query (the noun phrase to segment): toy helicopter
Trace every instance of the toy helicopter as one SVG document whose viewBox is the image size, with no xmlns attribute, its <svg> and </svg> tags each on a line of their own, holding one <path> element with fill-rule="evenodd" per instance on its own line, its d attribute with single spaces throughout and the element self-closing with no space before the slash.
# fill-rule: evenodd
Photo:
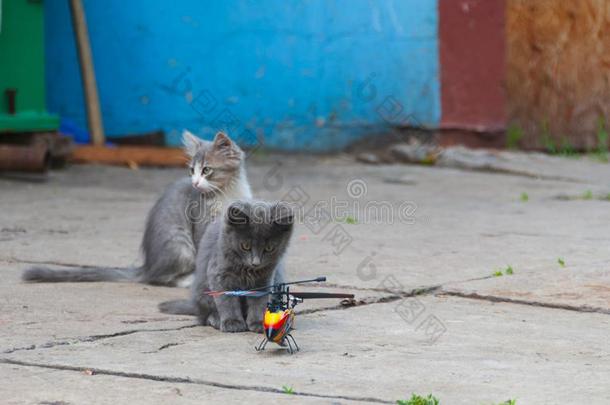
<svg viewBox="0 0 610 405">
<path fill-rule="evenodd" d="M 291 333 L 294 324 L 295 316 L 294 307 L 305 299 L 335 298 L 354 299 L 354 294 L 309 292 L 290 292 L 289 285 L 299 284 L 313 282 L 322 282 L 326 281 L 326 277 L 318 277 L 314 279 L 274 284 L 269 286 L 246 290 L 222 291 L 212 291 L 207 294 L 214 296 L 223 295 L 227 295 L 243 297 L 257 297 L 270 296 L 264 316 L 263 321 L 264 337 L 260 343 L 255 347 L 256 352 L 264 350 L 267 343 L 272 342 L 277 344 L 282 347 L 286 347 L 289 353 L 292 354 L 300 349 Z"/>
</svg>

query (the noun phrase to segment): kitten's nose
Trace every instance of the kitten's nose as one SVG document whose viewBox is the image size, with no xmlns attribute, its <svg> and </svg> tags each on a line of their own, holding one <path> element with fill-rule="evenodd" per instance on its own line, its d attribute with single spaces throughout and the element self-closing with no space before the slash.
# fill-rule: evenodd
<svg viewBox="0 0 610 405">
<path fill-rule="evenodd" d="M 261 262 L 260 259 L 260 257 L 256 256 L 252 258 L 251 263 L 254 266 L 259 266 Z"/>
</svg>

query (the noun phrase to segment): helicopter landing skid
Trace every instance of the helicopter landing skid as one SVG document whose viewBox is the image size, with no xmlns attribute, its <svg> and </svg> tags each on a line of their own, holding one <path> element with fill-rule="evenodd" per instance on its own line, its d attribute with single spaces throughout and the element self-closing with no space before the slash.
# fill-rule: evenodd
<svg viewBox="0 0 610 405">
<path fill-rule="evenodd" d="M 258 351 L 263 351 L 265 348 L 268 341 L 266 337 L 264 337 L 260 343 L 256 346 L 255 345 L 255 350 Z"/>
<path fill-rule="evenodd" d="M 287 334 L 284 340 L 287 344 L 288 345 L 288 349 L 287 349 L 290 354 L 294 354 L 295 352 L 300 350 L 300 349 L 296 342 L 294 338 L 291 334 Z M 292 339 L 292 344 L 291 342 Z"/>
<path fill-rule="evenodd" d="M 284 339 L 280 344 L 281 347 L 286 347 L 289 354 L 293 354 L 298 351 L 300 351 L 300 349 L 294 338 L 291 334 L 287 334 Z M 268 340 L 265 336 L 261 341 L 255 348 L 256 351 L 264 351 Z"/>
</svg>

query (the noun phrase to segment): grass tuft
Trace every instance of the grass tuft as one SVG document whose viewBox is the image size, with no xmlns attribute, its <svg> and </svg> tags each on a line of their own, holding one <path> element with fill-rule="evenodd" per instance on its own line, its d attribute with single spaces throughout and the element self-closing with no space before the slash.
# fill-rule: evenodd
<svg viewBox="0 0 610 405">
<path fill-rule="evenodd" d="M 511 124 L 508 128 L 506 133 L 507 141 L 507 149 L 516 149 L 519 147 L 519 143 L 524 136 L 523 131 L 519 126 L 515 124 Z"/>
<path fill-rule="evenodd" d="M 338 217 L 336 218 L 336 222 L 341 222 L 352 225 L 357 224 L 358 222 L 356 218 L 352 216 L 348 215 L 344 217 Z"/>
<path fill-rule="evenodd" d="M 514 268 L 513 270 L 512 266 L 508 265 L 504 270 L 500 269 L 497 270 L 492 273 L 492 276 L 496 277 L 500 277 L 504 275 L 513 275 L 514 273 Z"/>
<path fill-rule="evenodd" d="M 597 147 L 593 153 L 595 158 L 599 161 L 604 163 L 608 163 L 608 140 L 609 136 L 606 127 L 606 123 L 604 118 L 600 117 L 598 121 L 597 140 Z"/>
<path fill-rule="evenodd" d="M 592 200 L 593 198 L 593 194 L 591 190 L 588 190 L 584 192 L 582 196 L 582 199 L 587 200 Z"/>
<path fill-rule="evenodd" d="M 439 405 L 439 400 L 431 394 L 426 397 L 421 396 L 416 394 L 412 394 L 411 398 L 407 400 L 396 400 L 397 405 Z"/>
</svg>

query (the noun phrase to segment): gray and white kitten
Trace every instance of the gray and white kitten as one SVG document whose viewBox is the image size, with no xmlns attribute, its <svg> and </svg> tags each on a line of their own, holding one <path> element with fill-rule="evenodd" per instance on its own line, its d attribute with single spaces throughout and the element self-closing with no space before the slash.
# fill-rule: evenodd
<svg viewBox="0 0 610 405">
<path fill-rule="evenodd" d="M 224 133 L 218 132 L 212 142 L 201 140 L 186 130 L 183 136 L 184 149 L 190 160 L 189 165 L 190 177 L 180 179 L 169 186 L 153 207 L 149 213 L 141 246 L 144 257 L 144 263 L 141 267 L 127 268 L 114 268 L 92 267 L 64 270 L 57 270 L 41 267 L 27 269 L 22 276 L 25 281 L 38 282 L 82 282 L 105 281 L 130 281 L 172 286 L 190 286 L 195 266 L 196 248 L 208 225 L 231 201 L 242 198 L 252 198 L 251 189 L 246 177 L 244 152 Z"/>
<path fill-rule="evenodd" d="M 251 298 L 221 295 L 213 297 L 202 292 L 207 291 L 244 290 L 266 286 L 283 281 L 283 258 L 288 246 L 293 227 L 293 214 L 288 204 L 280 202 L 274 203 L 259 201 L 236 201 L 229 206 L 223 218 L 217 218 L 209 226 L 200 242 L 196 262 L 195 282 L 192 287 L 190 300 L 178 300 L 165 302 L 159 305 L 161 311 L 167 313 L 197 315 L 202 325 L 208 325 L 225 332 L 239 332 L 249 330 L 255 332 L 261 332 L 263 328 L 263 317 L 268 297 Z"/>
</svg>

